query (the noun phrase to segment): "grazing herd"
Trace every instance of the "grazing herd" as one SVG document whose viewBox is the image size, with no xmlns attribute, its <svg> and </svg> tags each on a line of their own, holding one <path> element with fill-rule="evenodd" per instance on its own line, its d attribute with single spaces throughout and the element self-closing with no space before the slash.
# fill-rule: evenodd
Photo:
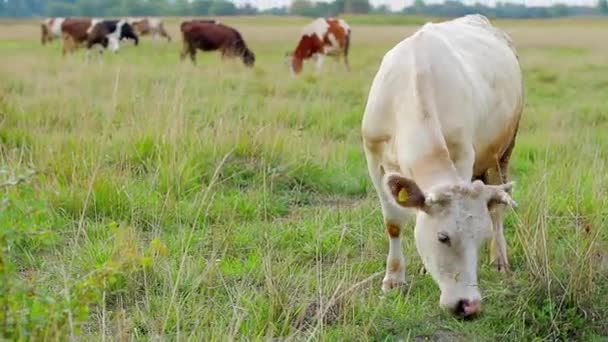
<svg viewBox="0 0 608 342">
<path fill-rule="evenodd" d="M 492 25 L 486 17 L 479 15 L 469 15 L 440 23 L 428 23 L 395 46 L 385 54 L 371 85 L 362 121 L 362 140 L 369 174 L 378 196 L 389 241 L 389 248 L 382 288 L 385 292 L 406 282 L 405 262 L 401 240 L 407 213 L 414 213 L 416 218 L 414 238 L 424 266 L 440 289 L 440 305 L 462 317 L 472 317 L 481 311 L 481 296 L 478 284 L 478 273 L 481 245 L 488 240 L 492 241 L 491 258 L 501 272 L 509 267 L 503 224 L 505 208 L 516 205 L 511 196 L 512 184 L 508 182 L 508 163 L 514 147 L 523 105 L 522 75 L 516 50 L 509 36 Z M 172 40 L 159 19 L 98 20 L 94 19 L 54 18 L 42 22 L 42 44 L 63 36 L 65 54 L 84 44 L 88 49 L 97 44 L 117 52 L 120 40 L 131 39 L 137 44 L 139 35 L 147 34 Z M 304 60 L 314 59 L 318 71 L 325 55 L 343 59 L 348 71 L 348 55 L 351 39 L 351 29 L 343 19 L 318 18 L 305 27 L 294 50 L 286 55 L 293 74 L 301 72 Z M 214 20 L 188 20 L 179 25 L 183 41 L 181 59 L 188 57 L 195 63 L 197 50 L 220 52 L 222 57 L 240 58 L 246 66 L 254 66 L 256 57 L 237 30 Z"/>
<path fill-rule="evenodd" d="M 140 36 L 164 37 L 170 43 L 172 38 L 165 28 L 162 19 L 144 17 L 109 20 L 93 18 L 47 18 L 41 24 L 41 41 L 43 45 L 58 39 L 63 39 L 63 56 L 72 53 L 83 45 L 87 50 L 87 58 L 93 46 L 98 46 L 100 54 L 106 49 L 117 53 L 122 41 L 131 40 L 137 46 Z M 294 75 L 301 72 L 305 60 L 312 59 L 316 61 L 316 72 L 320 71 L 325 56 L 342 58 L 347 70 L 350 70 L 348 56 L 351 39 L 351 28 L 343 19 L 327 18 L 318 18 L 305 26 L 294 50 L 286 54 L 291 71 Z M 180 53 L 180 60 L 188 57 L 195 64 L 197 51 L 220 51 L 222 58 L 240 58 L 245 66 L 252 67 L 256 60 L 254 52 L 250 49 L 239 31 L 216 20 L 206 19 L 191 19 L 181 23 L 180 27 L 183 43 L 183 47 Z"/>
<path fill-rule="evenodd" d="M 61 26 L 64 37 L 63 46 L 63 54 L 70 53 L 76 50 L 80 46 L 84 44 L 89 53 L 93 46 L 98 45 L 104 49 L 109 48 L 112 52 L 117 52 L 119 48 L 119 42 L 125 40 L 129 39 L 134 41 L 136 46 L 139 41 L 138 37 L 134 32 L 132 26 L 125 20 L 106 20 L 83 18 L 69 18 L 64 20 Z"/>
</svg>

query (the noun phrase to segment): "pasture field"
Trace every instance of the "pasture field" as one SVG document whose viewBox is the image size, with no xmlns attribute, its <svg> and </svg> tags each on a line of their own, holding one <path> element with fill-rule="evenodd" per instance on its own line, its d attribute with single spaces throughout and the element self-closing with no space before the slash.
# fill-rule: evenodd
<svg viewBox="0 0 608 342">
<path fill-rule="evenodd" d="M 377 19 L 355 18 L 362 24 L 354 24 L 350 73 L 326 59 L 324 75 L 314 75 L 311 62 L 300 77 L 289 78 L 283 54 L 295 46 L 303 19 L 225 18 L 225 22 L 239 28 L 258 59 L 251 70 L 236 61 L 221 62 L 218 54 L 199 55 L 198 66 L 178 61 L 181 40 L 177 33 L 178 20 L 170 21 L 173 43 L 143 39 L 140 47 L 126 46 L 117 54 L 84 64 L 84 52 L 62 59 L 59 41 L 44 47 L 39 43 L 39 25 L 34 21 L 0 23 L 0 339 L 46 341 L 73 339 L 90 340 L 339 340 L 522 341 L 567 340 L 604 341 L 608 339 L 608 167 L 608 44 L 608 22 L 576 20 L 494 22 L 511 34 L 517 46 L 525 77 L 526 103 L 511 167 L 519 208 L 508 213 L 506 228 L 512 271 L 503 275 L 489 265 L 489 251 L 483 250 L 480 278 L 485 310 L 477 320 L 462 321 L 438 309 L 439 290 L 428 275 L 417 274 L 421 264 L 409 229 L 404 238 L 409 287 L 384 295 L 380 289 L 388 246 L 378 202 L 367 175 L 360 135 L 360 122 L 371 82 L 384 52 L 419 27 L 415 25 L 384 25 Z"/>
</svg>

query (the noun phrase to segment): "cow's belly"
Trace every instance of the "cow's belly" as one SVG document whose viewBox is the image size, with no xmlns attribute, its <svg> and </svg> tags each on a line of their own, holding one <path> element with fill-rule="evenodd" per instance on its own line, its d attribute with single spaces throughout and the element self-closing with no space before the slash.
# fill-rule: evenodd
<svg viewBox="0 0 608 342">
<path fill-rule="evenodd" d="M 486 139 L 478 141 L 474 146 L 475 154 L 475 161 L 473 167 L 473 176 L 482 176 L 488 169 L 497 167 L 500 160 L 512 143 L 516 133 L 518 122 L 518 116 L 513 116 L 510 121 L 507 122 Z"/>
<path fill-rule="evenodd" d="M 335 56 L 340 54 L 342 50 L 342 49 L 339 45 L 329 44 L 325 44 L 323 47 L 323 51 L 325 55 L 331 56 Z"/>
</svg>

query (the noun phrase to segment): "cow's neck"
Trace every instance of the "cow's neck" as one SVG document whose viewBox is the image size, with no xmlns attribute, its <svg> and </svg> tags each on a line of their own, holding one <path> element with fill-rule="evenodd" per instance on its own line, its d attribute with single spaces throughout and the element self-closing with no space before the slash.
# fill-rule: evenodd
<svg viewBox="0 0 608 342">
<path fill-rule="evenodd" d="M 426 191 L 436 186 L 440 186 L 445 185 L 461 183 L 462 180 L 449 156 L 448 150 L 441 150 L 436 152 L 419 157 L 413 162 L 409 168 L 409 170 L 414 180 L 423 191 Z"/>
</svg>

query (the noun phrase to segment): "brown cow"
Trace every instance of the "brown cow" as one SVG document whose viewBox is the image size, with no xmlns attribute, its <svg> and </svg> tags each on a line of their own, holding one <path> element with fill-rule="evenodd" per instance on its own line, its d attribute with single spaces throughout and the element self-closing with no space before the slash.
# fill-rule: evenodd
<svg viewBox="0 0 608 342">
<path fill-rule="evenodd" d="M 316 69 L 318 73 L 322 67 L 324 55 L 336 57 L 342 56 L 347 70 L 350 70 L 348 59 L 348 55 L 351 36 L 351 30 L 348 24 L 342 19 L 326 18 L 318 18 L 312 22 L 303 29 L 299 43 L 293 52 L 286 55 L 290 60 L 290 68 L 292 73 L 296 74 L 301 72 L 303 65 L 303 61 L 312 57 L 316 60 Z"/>
<path fill-rule="evenodd" d="M 143 36 L 150 35 L 154 38 L 160 36 L 166 38 L 169 43 L 172 38 L 168 33 L 165 28 L 162 20 L 159 18 L 144 17 L 146 18 L 130 18 L 126 21 L 132 26 L 134 30 L 139 36 Z"/>
<path fill-rule="evenodd" d="M 180 26 L 182 32 L 184 45 L 179 57 L 183 60 L 188 54 L 194 64 L 196 60 L 196 50 L 208 51 L 221 50 L 222 58 L 229 57 L 240 57 L 245 65 L 249 67 L 253 67 L 255 60 L 255 55 L 247 46 L 241 35 L 237 30 L 233 28 L 214 21 L 210 22 L 197 20 L 183 22 Z"/>
<path fill-rule="evenodd" d="M 133 31 L 131 26 L 124 20 L 107 20 L 83 18 L 68 18 L 63 22 L 61 27 L 64 35 L 63 55 L 73 52 L 81 45 L 85 45 L 88 51 L 95 45 L 101 45 L 104 49 L 109 47 L 113 52 L 117 52 L 119 48 L 119 41 L 125 39 L 133 39 L 136 46 L 138 43 L 138 38 Z"/>
</svg>

